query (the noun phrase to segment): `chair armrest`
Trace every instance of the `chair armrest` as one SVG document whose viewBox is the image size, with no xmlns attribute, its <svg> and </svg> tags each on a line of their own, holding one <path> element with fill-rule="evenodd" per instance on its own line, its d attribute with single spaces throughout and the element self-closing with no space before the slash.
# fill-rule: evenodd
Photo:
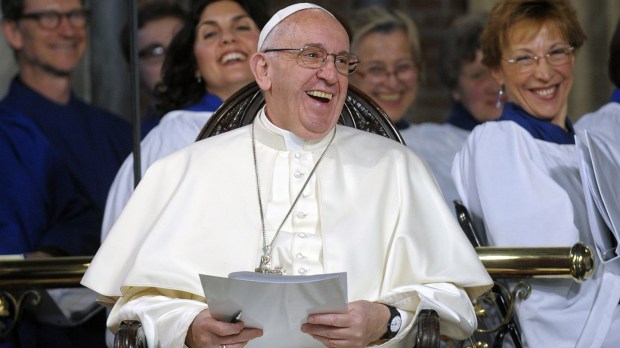
<svg viewBox="0 0 620 348">
<path fill-rule="evenodd" d="M 417 332 L 415 348 L 438 348 L 440 344 L 440 326 L 439 317 L 436 311 L 431 309 L 424 309 L 419 312 L 415 325 L 417 325 Z"/>
<path fill-rule="evenodd" d="M 148 347 L 145 335 L 140 322 L 136 320 L 127 320 L 121 322 L 119 329 L 115 335 L 114 344 L 114 348 L 146 348 Z"/>
</svg>

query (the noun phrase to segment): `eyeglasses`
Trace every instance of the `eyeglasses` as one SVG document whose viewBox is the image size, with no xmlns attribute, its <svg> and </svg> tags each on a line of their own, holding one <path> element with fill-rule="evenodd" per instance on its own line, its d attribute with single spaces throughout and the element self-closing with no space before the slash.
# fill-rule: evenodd
<svg viewBox="0 0 620 348">
<path fill-rule="evenodd" d="M 60 24 L 63 17 L 67 18 L 72 27 L 79 28 L 85 27 L 88 22 L 89 11 L 85 9 L 78 9 L 67 12 L 46 11 L 27 13 L 22 14 L 19 19 L 35 20 L 41 28 L 49 30 L 56 29 Z"/>
<path fill-rule="evenodd" d="M 358 71 L 362 78 L 368 79 L 372 83 L 379 83 L 388 80 L 390 75 L 394 75 L 396 79 L 402 82 L 409 82 L 415 79 L 417 75 L 417 71 L 416 67 L 412 61 L 411 62 L 399 63 L 390 71 L 386 66 L 382 65 L 372 65 L 362 71 Z"/>
<path fill-rule="evenodd" d="M 574 51 L 574 47 L 568 46 L 570 47 L 561 47 L 553 49 L 546 54 L 542 56 L 527 55 L 527 54 L 519 56 L 513 58 L 505 59 L 508 63 L 512 64 L 518 67 L 520 73 L 525 73 L 532 72 L 541 58 L 545 59 L 547 63 L 553 66 L 560 66 L 566 64 L 570 61 L 570 57 Z"/>
<path fill-rule="evenodd" d="M 334 63 L 336 68 L 339 73 L 346 76 L 352 74 L 356 71 L 359 61 L 358 57 L 353 54 L 347 52 L 333 53 L 329 53 L 321 47 L 315 46 L 307 46 L 303 48 L 281 48 L 267 49 L 263 51 L 264 53 L 286 51 L 298 51 L 297 58 L 297 63 L 302 66 L 307 68 L 316 69 L 320 68 L 326 64 L 328 56 L 334 56 Z"/>
<path fill-rule="evenodd" d="M 142 49 L 138 53 L 138 57 L 148 63 L 157 63 L 162 62 L 165 58 L 167 50 L 164 46 L 158 43 L 153 43 Z"/>
</svg>

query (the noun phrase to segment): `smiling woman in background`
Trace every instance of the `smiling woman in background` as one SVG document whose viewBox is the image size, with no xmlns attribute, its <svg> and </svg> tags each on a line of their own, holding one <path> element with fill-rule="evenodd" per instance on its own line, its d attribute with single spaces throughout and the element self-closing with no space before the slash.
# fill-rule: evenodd
<svg viewBox="0 0 620 348">
<path fill-rule="evenodd" d="M 593 246 L 581 181 L 573 128 L 568 115 L 567 102 L 574 78 L 575 55 L 586 39 L 574 9 L 568 0 L 503 0 L 494 6 L 482 37 L 483 63 L 489 67 L 494 77 L 503 87 L 508 98 L 499 121 L 485 123 L 475 128 L 454 161 L 453 176 L 460 195 L 479 225 L 484 227 L 489 243 L 496 246 L 569 246 L 579 241 Z M 620 278 L 610 273 L 599 261 L 591 278 L 581 284 L 569 279 L 529 279 L 533 291 L 527 300 L 517 302 L 516 307 L 525 345 L 529 347 L 617 347 L 620 340 L 620 309 L 618 302 L 620 295 Z"/>
<path fill-rule="evenodd" d="M 426 161 L 431 168 L 444 197 L 450 207 L 455 199 L 459 199 L 458 193 L 452 179 L 451 172 L 452 163 L 456 154 L 461 148 L 474 127 L 483 122 L 498 119 L 502 109 L 504 98 L 498 96 L 500 86 L 491 75 L 490 70 L 482 64 L 482 51 L 480 45 L 480 38 L 487 19 L 484 14 L 470 14 L 457 18 L 452 24 L 440 47 L 438 66 L 440 79 L 448 89 L 453 103 L 449 115 L 443 124 L 429 122 L 415 125 L 401 131 L 406 144 Z"/>
<path fill-rule="evenodd" d="M 378 103 L 396 125 L 399 130 L 409 127 L 409 123 L 403 118 L 415 101 L 422 64 L 419 34 L 415 23 L 405 13 L 376 5 L 360 9 L 352 14 L 349 22 L 353 35 L 351 50 L 359 57 L 361 62 L 357 71 L 351 78 L 351 83 L 360 89 Z"/>
<path fill-rule="evenodd" d="M 222 102 L 242 87 L 254 80 L 249 64 L 249 59 L 256 50 L 260 30 L 268 19 L 262 1 L 250 0 L 201 0 L 194 3 L 189 19 L 171 42 L 163 68 L 163 81 L 157 92 L 160 102 L 159 111 L 165 114 L 158 126 L 151 130 L 141 143 L 141 170 L 143 174 L 150 165 L 158 159 L 194 142 L 199 132 L 212 114 Z M 133 164 L 133 157 L 131 154 L 125 161 L 117 174 L 108 196 L 102 230 L 102 237 L 105 237 L 128 200 L 134 189 Z"/>
</svg>

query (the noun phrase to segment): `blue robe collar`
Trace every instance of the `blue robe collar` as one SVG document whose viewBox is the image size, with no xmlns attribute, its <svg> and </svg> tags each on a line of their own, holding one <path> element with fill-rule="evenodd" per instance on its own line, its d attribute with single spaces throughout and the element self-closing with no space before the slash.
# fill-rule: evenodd
<svg viewBox="0 0 620 348">
<path fill-rule="evenodd" d="M 221 99 L 213 94 L 207 92 L 201 99 L 199 102 L 184 109 L 184 110 L 188 111 L 201 112 L 214 112 L 223 102 Z"/>
<path fill-rule="evenodd" d="M 620 103 L 620 88 L 618 88 L 614 90 L 612 94 L 611 101 L 612 102 Z"/>
<path fill-rule="evenodd" d="M 10 98 L 11 102 L 27 109 L 30 109 L 34 107 L 42 109 L 57 107 L 65 107 L 74 105 L 76 101 L 76 97 L 72 89 L 70 93 L 69 101 L 65 104 L 61 104 L 44 96 L 24 83 L 19 75 L 18 75 L 13 78 L 12 84 L 11 82 L 6 98 Z"/>
<path fill-rule="evenodd" d="M 571 121 L 567 116 L 566 121 L 566 127 L 568 131 L 548 121 L 534 117 L 529 114 L 519 106 L 511 102 L 506 102 L 504 106 L 502 114 L 499 121 L 506 120 L 514 121 L 515 122 L 525 129 L 536 139 L 542 140 L 559 144 L 575 144 L 575 133 Z"/>
<path fill-rule="evenodd" d="M 410 123 L 406 120 L 403 118 L 402 118 L 394 124 L 397 129 L 397 130 L 401 131 L 410 127 Z"/>
<path fill-rule="evenodd" d="M 452 107 L 447 123 L 451 124 L 457 127 L 462 129 L 471 131 L 476 125 L 480 124 L 466 108 L 459 102 L 455 102 Z"/>
</svg>

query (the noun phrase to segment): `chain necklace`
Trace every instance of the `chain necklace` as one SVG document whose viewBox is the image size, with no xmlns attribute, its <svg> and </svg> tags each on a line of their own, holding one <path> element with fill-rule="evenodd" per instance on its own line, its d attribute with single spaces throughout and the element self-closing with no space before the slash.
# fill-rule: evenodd
<svg viewBox="0 0 620 348">
<path fill-rule="evenodd" d="M 254 128 L 255 126 L 253 121 L 251 129 L 251 135 L 253 156 L 257 191 L 261 224 L 263 240 L 263 254 L 261 258 L 259 267 L 255 269 L 255 272 L 277 274 L 284 274 L 282 267 L 274 267 L 271 265 L 272 247 L 283 226 L 297 203 L 315 171 L 333 140 L 336 133 L 336 127 L 328 144 L 311 171 L 288 211 L 284 218 L 277 229 L 270 243 L 267 243 L 267 237 L 266 233 L 260 187 L 260 183 L 257 162 L 255 139 Z"/>
</svg>

